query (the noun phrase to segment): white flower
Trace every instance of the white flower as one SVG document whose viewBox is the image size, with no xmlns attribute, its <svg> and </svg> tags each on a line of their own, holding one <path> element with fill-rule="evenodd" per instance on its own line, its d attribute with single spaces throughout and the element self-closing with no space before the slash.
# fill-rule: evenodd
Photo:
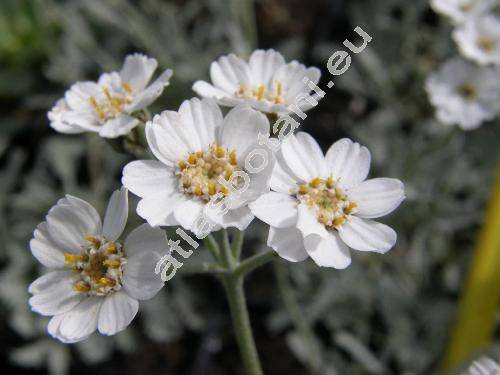
<svg viewBox="0 0 500 375">
<path fill-rule="evenodd" d="M 490 14 L 472 18 L 456 29 L 453 33 L 453 37 L 458 45 L 460 51 L 462 55 L 482 65 L 493 64 L 500 65 L 500 19 Z"/>
<path fill-rule="evenodd" d="M 310 135 L 300 132 L 285 139 L 278 154 L 271 182 L 273 192 L 269 192 L 249 205 L 255 216 L 271 226 L 267 243 L 282 257 L 290 261 L 301 261 L 310 256 L 317 265 L 342 269 L 351 263 L 350 248 L 360 251 L 370 251 L 384 253 L 391 249 L 396 241 L 396 232 L 386 225 L 370 220 L 386 215 L 395 209 L 405 198 L 403 185 L 399 180 L 387 178 L 378 178 L 366 180 L 369 170 L 371 157 L 368 149 L 348 139 L 339 140 L 331 146 L 325 156 L 316 142 Z"/>
<path fill-rule="evenodd" d="M 194 82 L 193 89 L 199 96 L 216 99 L 220 105 L 232 107 L 242 103 L 249 104 L 252 108 L 267 113 L 285 114 L 291 112 L 287 107 L 292 104 L 296 104 L 303 110 L 311 109 L 311 104 L 303 100 L 303 96 L 308 94 L 312 91 L 303 81 L 305 77 L 317 85 L 321 75 L 320 70 L 314 67 L 307 68 L 295 60 L 286 64 L 283 56 L 278 52 L 271 50 L 257 50 L 252 53 L 248 62 L 232 54 L 220 57 L 217 61 L 212 62 L 210 69 L 211 84 L 204 81 Z"/>
<path fill-rule="evenodd" d="M 497 0 L 431 0 L 431 7 L 437 12 L 449 17 L 455 24 L 460 24 L 471 18 L 490 11 L 496 4 Z"/>
<path fill-rule="evenodd" d="M 101 334 L 112 335 L 126 328 L 138 311 L 138 300 L 150 299 L 161 289 L 163 283 L 154 271 L 156 264 L 167 247 L 166 237 L 163 231 L 144 224 L 131 232 L 122 244 L 118 240 L 126 224 L 128 213 L 128 203 L 127 190 L 123 188 L 114 192 L 109 202 L 103 225 L 99 215 L 90 204 L 78 198 L 68 195 L 59 201 L 48 213 L 45 221 L 39 224 L 30 243 L 32 254 L 45 266 L 54 270 L 40 277 L 29 286 L 29 292 L 34 295 L 28 300 L 32 310 L 46 316 L 53 316 L 48 325 L 49 334 L 65 343 L 77 342 L 85 339 L 98 329 Z"/>
<path fill-rule="evenodd" d="M 496 375 L 500 374 L 500 365 L 496 362 L 490 358 L 486 357 L 482 357 L 472 363 L 472 364 L 464 374 L 465 375 Z"/>
<path fill-rule="evenodd" d="M 151 85 L 147 86 L 158 64 L 156 60 L 140 54 L 134 54 L 126 57 L 125 62 L 120 72 L 103 73 L 97 82 L 88 81 L 75 83 L 65 94 L 64 99 L 60 99 L 48 114 L 51 125 L 55 130 L 64 133 L 81 133 L 87 131 L 97 132 L 101 136 L 107 138 L 115 138 L 127 134 L 141 122 L 133 113 L 142 110 L 151 104 L 162 92 L 164 87 L 168 86 L 172 71 L 167 69 Z"/>
<path fill-rule="evenodd" d="M 493 68 L 480 68 L 459 58 L 455 58 L 448 61 L 435 73 L 430 76 L 425 84 L 431 102 L 436 108 L 436 115 L 439 121 L 448 125 L 456 124 L 463 129 L 475 129 L 485 121 L 493 119 L 498 113 L 500 109 L 500 74 Z"/>
<path fill-rule="evenodd" d="M 153 226 L 168 226 L 179 225 L 193 232 L 198 236 L 203 236 L 203 219 L 214 225 L 212 231 L 223 227 L 235 227 L 244 230 L 254 218 L 246 204 L 270 189 L 268 184 L 274 163 L 274 156 L 269 153 L 267 166 L 257 173 L 249 173 L 245 160 L 254 150 L 264 148 L 258 145 L 258 133 L 269 135 L 269 123 L 265 115 L 243 104 L 233 109 L 224 117 L 214 100 L 193 98 L 182 103 L 178 112 L 165 111 L 146 124 L 146 134 L 149 147 L 159 161 L 149 160 L 133 161 L 124 168 L 122 182 L 130 191 L 142 198 L 137 207 L 137 213 Z M 218 210 L 222 201 L 229 210 L 221 215 Z M 249 178 L 248 186 L 240 176 L 246 174 Z M 260 164 L 256 157 L 252 165 Z"/>
</svg>

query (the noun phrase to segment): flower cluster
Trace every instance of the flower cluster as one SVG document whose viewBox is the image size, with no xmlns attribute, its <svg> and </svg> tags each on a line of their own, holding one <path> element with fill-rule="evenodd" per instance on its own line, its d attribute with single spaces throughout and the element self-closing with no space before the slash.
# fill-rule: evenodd
<svg viewBox="0 0 500 375">
<path fill-rule="evenodd" d="M 493 120 L 500 112 L 499 96 L 500 90 L 500 18 L 498 14 L 498 0 L 434 0 L 430 3 L 436 11 L 449 17 L 454 24 L 453 38 L 456 42 L 460 53 L 471 62 L 458 58 L 451 58 L 435 73 L 428 78 L 426 87 L 431 102 L 436 108 L 436 115 L 439 121 L 447 125 L 455 124 L 466 130 L 476 128 L 484 122 Z"/>
<path fill-rule="evenodd" d="M 222 57 L 210 66 L 211 83 L 197 81 L 192 88 L 204 99 L 194 98 L 184 101 L 177 111 L 165 110 L 148 121 L 136 113 L 145 109 L 159 96 L 171 75 L 168 69 L 152 85 L 146 87 L 157 64 L 155 60 L 141 55 L 128 56 L 120 73 L 103 74 L 97 83 L 77 82 L 49 114 L 52 128 L 67 133 L 93 131 L 106 138 L 124 136 L 142 122 L 148 148 L 157 160 L 134 160 L 123 168 L 122 189 L 112 194 L 102 225 L 96 210 L 87 202 L 69 195 L 60 201 L 48 212 L 46 221 L 39 225 L 30 244 L 32 253 L 44 266 L 57 269 L 35 280 L 30 287 L 32 309 L 40 314 L 53 316 L 48 327 L 49 334 L 64 342 L 75 342 L 85 339 L 95 330 L 108 335 L 124 330 L 138 311 L 138 300 L 152 298 L 164 285 L 154 270 L 158 261 L 167 251 L 167 239 L 161 227 L 179 226 L 202 238 L 211 232 L 230 227 L 245 230 L 256 216 L 269 225 L 268 245 L 283 258 L 293 262 L 305 260 L 309 255 L 318 266 L 344 269 L 351 263 L 350 249 L 385 253 L 395 245 L 397 235 L 390 227 L 372 220 L 392 212 L 405 198 L 403 185 L 399 180 L 388 178 L 367 179 L 371 158 L 368 149 L 348 139 L 342 139 L 331 146 L 325 156 L 314 139 L 303 131 L 281 138 L 278 147 L 264 147 L 271 142 L 269 117 L 289 114 L 288 104 L 299 102 L 312 91 L 304 82 L 319 82 L 320 71 L 293 61 L 287 64 L 275 50 L 256 50 L 247 62 L 233 55 Z M 134 230 L 121 242 L 119 237 L 125 228 L 128 212 L 128 190 L 140 198 L 136 211 L 147 223 Z M 223 112 L 219 105 L 232 107 Z"/>
</svg>

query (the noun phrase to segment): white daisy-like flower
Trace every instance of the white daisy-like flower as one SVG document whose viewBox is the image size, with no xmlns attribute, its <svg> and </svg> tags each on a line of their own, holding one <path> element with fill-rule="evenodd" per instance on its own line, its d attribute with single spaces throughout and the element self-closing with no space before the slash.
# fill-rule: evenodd
<svg viewBox="0 0 500 375">
<path fill-rule="evenodd" d="M 254 218 L 246 204 L 269 190 L 269 181 L 274 163 L 274 157 L 271 152 L 266 155 L 267 161 L 264 165 L 261 158 L 252 156 L 255 150 L 264 150 L 258 143 L 259 134 L 269 134 L 269 123 L 265 115 L 245 105 L 238 106 L 230 111 L 224 118 L 216 102 L 211 99 L 200 99 L 194 98 L 183 102 L 178 111 L 165 111 L 146 124 L 146 137 L 151 150 L 158 160 L 141 160 L 131 162 L 124 168 L 122 182 L 130 191 L 142 198 L 137 207 L 137 213 L 153 226 L 168 226 L 179 225 L 193 232 L 199 237 L 205 233 L 203 219 L 212 225 L 211 231 L 229 227 L 235 227 L 241 230 L 245 229 Z M 259 171 L 249 171 L 248 159 L 253 167 L 262 167 Z M 220 214 L 223 210 L 222 201 L 228 212 Z M 245 174 L 249 179 L 244 182 Z"/>
<path fill-rule="evenodd" d="M 167 248 L 166 236 L 162 230 L 143 224 L 131 232 L 123 242 L 118 241 L 128 218 L 128 203 L 127 190 L 123 188 L 114 192 L 109 202 L 103 224 L 97 211 L 87 201 L 68 195 L 56 203 L 48 213 L 45 221 L 39 224 L 30 243 L 31 252 L 41 264 L 53 270 L 40 277 L 29 286 L 29 292 L 34 295 L 28 300 L 32 310 L 43 315 L 52 317 L 48 325 L 49 334 L 65 343 L 73 343 L 86 339 L 96 330 L 105 335 L 112 335 L 126 328 L 138 312 L 138 301 L 152 298 L 162 287 L 163 283 L 158 275 L 154 273 L 155 266 Z"/>
<path fill-rule="evenodd" d="M 212 62 L 210 69 L 211 83 L 200 81 L 194 82 L 193 89 L 198 95 L 207 98 L 215 98 L 220 105 L 232 107 L 244 103 L 249 104 L 252 108 L 266 113 L 279 115 L 289 113 L 288 106 L 294 104 L 304 111 L 313 107 L 310 103 L 304 100 L 304 96 L 311 92 L 311 88 L 304 82 L 304 77 L 316 85 L 320 79 L 321 73 L 319 69 L 314 67 L 307 68 L 295 60 L 287 64 L 283 57 L 278 51 L 270 50 L 256 50 L 252 53 L 248 62 L 233 54 L 221 57 L 216 61 Z"/>
<path fill-rule="evenodd" d="M 500 111 L 500 76 L 495 68 L 480 67 L 459 58 L 455 58 L 448 61 L 435 73 L 429 76 L 426 83 L 426 88 L 431 102 L 436 108 L 436 115 L 439 121 L 447 125 L 456 124 L 465 130 L 476 128 L 486 121 L 492 120 Z"/>
<path fill-rule="evenodd" d="M 460 24 L 471 18 L 487 12 L 495 7 L 497 0 L 431 0 L 431 6 L 436 12 L 448 17 L 456 24 Z"/>
<path fill-rule="evenodd" d="M 400 180 L 388 178 L 378 178 L 365 180 L 369 172 L 371 157 L 368 149 L 348 139 L 339 140 L 331 146 L 325 156 L 316 142 L 310 135 L 300 132 L 284 140 L 277 156 L 277 160 L 271 181 L 271 191 L 249 205 L 255 216 L 271 226 L 267 244 L 282 257 L 290 261 L 301 261 L 310 256 L 318 266 L 342 269 L 347 267 L 351 262 L 350 248 L 360 251 L 368 251 L 384 253 L 391 249 L 396 242 L 396 232 L 388 226 L 372 220 L 392 212 L 405 198 L 403 185 Z"/>
<path fill-rule="evenodd" d="M 88 131 L 99 133 L 100 137 L 115 138 L 125 135 L 141 122 L 134 114 L 144 109 L 152 103 L 163 91 L 164 87 L 169 85 L 169 80 L 172 74 L 171 70 L 164 71 L 151 85 L 147 86 L 158 64 L 156 60 L 141 54 L 134 54 L 126 57 L 124 64 L 120 72 L 103 73 L 97 82 L 88 81 L 75 83 L 65 94 L 64 98 L 59 100 L 48 114 L 51 126 L 58 132 L 74 134 Z"/>
<path fill-rule="evenodd" d="M 497 362 L 490 358 L 486 357 L 482 357 L 477 360 L 472 363 L 472 364 L 463 375 L 500 375 L 500 366 Z"/>
<path fill-rule="evenodd" d="M 494 64 L 495 65 L 500 65 L 500 19 L 492 14 L 484 15 L 470 18 L 453 32 L 453 37 L 457 44 L 462 55 L 482 65 Z"/>
</svg>

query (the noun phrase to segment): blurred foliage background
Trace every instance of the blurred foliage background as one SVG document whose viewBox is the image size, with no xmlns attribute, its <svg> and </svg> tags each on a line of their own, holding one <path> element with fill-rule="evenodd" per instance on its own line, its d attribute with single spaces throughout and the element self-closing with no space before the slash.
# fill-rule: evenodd
<svg viewBox="0 0 500 375">
<path fill-rule="evenodd" d="M 0 359 L 5 373 L 76 374 L 242 374 L 226 304 L 220 285 L 209 277 L 189 275 L 189 266 L 154 299 L 141 306 L 140 316 L 125 332 L 110 338 L 96 335 L 77 345 L 62 345 L 45 334 L 46 319 L 29 311 L 27 286 L 40 271 L 27 246 L 33 230 L 56 200 L 66 193 L 86 199 L 102 210 L 109 193 L 118 187 L 122 167 L 130 158 L 116 153 L 96 135 L 64 136 L 49 128 L 46 113 L 73 81 L 97 78 L 99 72 L 119 69 L 125 54 L 138 51 L 157 58 L 162 69 L 173 68 L 175 78 L 152 110 L 176 109 L 183 100 L 195 96 L 190 87 L 195 80 L 208 77 L 209 62 L 226 53 L 248 54 L 257 39 L 259 48 L 275 48 L 288 57 L 323 69 L 322 85 L 329 80 L 326 62 L 359 25 L 374 38 L 367 49 L 354 57 L 352 65 L 303 123 L 303 129 L 313 135 L 325 148 L 344 135 L 368 146 L 373 156 L 372 176 L 396 177 L 405 181 L 408 198 L 399 210 L 386 220 L 399 234 L 398 246 L 385 256 L 355 253 L 353 264 L 345 271 L 318 268 L 310 260 L 299 264 L 280 263 L 260 269 L 247 280 L 248 298 L 257 342 L 266 374 L 430 374 L 438 372 L 454 320 L 458 301 L 493 178 L 499 139 L 499 124 L 490 123 L 473 132 L 464 133 L 437 123 L 423 87 L 426 76 L 448 57 L 456 54 L 448 23 L 431 10 L 426 0 L 307 0 L 237 0 L 141 0 L 1 0 L 0 5 Z M 247 255 L 265 246 L 266 227 L 255 222 L 249 231 L 244 251 Z M 207 257 L 202 248 L 189 261 L 194 265 Z M 492 354 L 500 336 L 497 328 Z"/>
</svg>

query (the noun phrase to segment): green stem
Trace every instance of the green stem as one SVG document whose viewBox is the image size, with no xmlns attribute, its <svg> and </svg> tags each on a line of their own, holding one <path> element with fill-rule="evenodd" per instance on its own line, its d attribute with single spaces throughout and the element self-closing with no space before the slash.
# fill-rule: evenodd
<svg viewBox="0 0 500 375">
<path fill-rule="evenodd" d="M 225 264 L 229 271 L 231 271 L 236 267 L 236 263 L 238 260 L 233 258 L 233 255 L 231 250 L 231 246 L 229 240 L 229 235 L 227 229 L 223 229 L 222 232 L 222 249 L 221 256 Z"/>
<path fill-rule="evenodd" d="M 234 273 L 237 276 L 243 276 L 251 272 L 255 269 L 277 258 L 277 253 L 274 251 L 267 251 L 269 252 L 260 253 L 252 256 L 242 262 L 235 268 Z"/>
<path fill-rule="evenodd" d="M 282 300 L 291 320 L 297 331 L 304 341 L 306 345 L 305 346 L 309 352 L 307 363 L 307 366 L 311 374 L 319 374 L 321 359 L 319 355 L 320 352 L 313 332 L 308 321 L 300 307 L 295 294 L 288 277 L 286 268 L 280 262 L 274 262 L 274 268 L 278 289 Z"/>
<path fill-rule="evenodd" d="M 263 373 L 252 332 L 249 316 L 246 305 L 246 300 L 243 285 L 243 277 L 232 276 L 224 277 L 223 282 L 229 305 L 234 331 L 235 336 L 239 347 L 245 370 L 247 375 L 261 375 Z"/>
<path fill-rule="evenodd" d="M 218 244 L 212 234 L 210 234 L 206 237 L 205 237 L 203 241 L 205 245 L 210 252 L 213 257 L 216 261 L 216 262 L 220 262 L 220 249 Z"/>
<path fill-rule="evenodd" d="M 239 260 L 241 256 L 242 247 L 244 239 L 244 232 L 242 231 L 237 230 L 234 237 L 232 244 L 232 251 L 233 257 L 237 260 Z"/>
</svg>

